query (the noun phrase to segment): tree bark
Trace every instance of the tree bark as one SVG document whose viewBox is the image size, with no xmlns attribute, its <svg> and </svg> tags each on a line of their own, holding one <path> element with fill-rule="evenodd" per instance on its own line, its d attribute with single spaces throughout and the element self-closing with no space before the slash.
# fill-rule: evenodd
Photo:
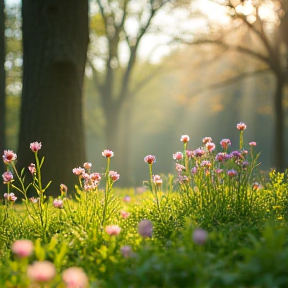
<svg viewBox="0 0 288 288">
<path fill-rule="evenodd" d="M 46 157 L 43 166 L 43 175 L 44 185 L 51 180 L 52 184 L 47 193 L 54 196 L 59 195 L 59 187 L 61 183 L 65 184 L 71 189 L 77 181 L 76 176 L 71 172 L 74 167 L 82 166 L 86 158 L 85 151 L 82 108 L 82 90 L 87 48 L 89 40 L 88 23 L 88 0 L 44 0 L 40 1 L 32 0 L 23 0 L 22 6 L 23 26 L 23 86 L 21 108 L 18 154 L 18 168 L 26 167 L 33 161 L 33 154 L 29 149 L 29 143 L 41 140 L 43 147 L 39 152 Z"/>
</svg>

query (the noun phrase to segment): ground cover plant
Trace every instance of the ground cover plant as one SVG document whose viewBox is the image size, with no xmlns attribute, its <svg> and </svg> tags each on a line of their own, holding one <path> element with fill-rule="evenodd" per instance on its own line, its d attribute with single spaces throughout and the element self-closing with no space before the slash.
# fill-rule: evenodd
<svg viewBox="0 0 288 288">
<path fill-rule="evenodd" d="M 37 154 L 43 143 L 32 142 L 30 148 L 36 161 L 27 168 L 33 179 L 28 184 L 25 169 L 19 172 L 16 168 L 17 155 L 12 150 L 5 150 L 2 158 L 8 169 L 1 175 L 8 191 L 1 197 L 0 216 L 0 287 L 188 287 L 288 287 L 288 250 L 287 241 L 288 191 L 287 174 L 273 170 L 267 175 L 260 172 L 255 142 L 245 143 L 244 139 L 245 123 L 238 123 L 239 143 L 233 151 L 230 139 L 223 139 L 217 148 L 209 136 L 203 139 L 200 148 L 189 150 L 189 135 L 181 135 L 182 148 L 170 158 L 175 162 L 175 175 L 155 175 L 152 170 L 157 161 L 155 155 L 148 155 L 144 158 L 149 170 L 149 177 L 138 193 L 131 189 L 116 189 L 113 184 L 120 178 L 119 172 L 113 171 L 113 150 L 103 150 L 102 155 L 108 160 L 105 173 L 93 172 L 91 162 L 70 171 L 75 174 L 75 194 L 70 193 L 64 183 L 60 185 L 59 196 L 55 199 L 46 196 L 50 183 L 42 183 L 41 170 L 46 161 Z M 34 197 L 28 196 L 32 188 Z"/>
</svg>

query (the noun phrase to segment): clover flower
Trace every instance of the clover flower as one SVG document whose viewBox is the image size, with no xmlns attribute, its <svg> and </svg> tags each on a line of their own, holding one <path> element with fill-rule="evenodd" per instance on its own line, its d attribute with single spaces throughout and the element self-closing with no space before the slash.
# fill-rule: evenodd
<svg viewBox="0 0 288 288">
<path fill-rule="evenodd" d="M 212 142 L 212 138 L 210 137 L 204 137 L 202 140 L 202 142 L 204 145 L 210 142 Z"/>
<path fill-rule="evenodd" d="M 107 158 L 113 157 L 114 156 L 114 152 L 110 150 L 106 149 L 108 150 L 104 150 L 102 153 L 102 157 L 103 156 Z"/>
<path fill-rule="evenodd" d="M 33 150 L 31 151 L 35 153 L 37 152 L 41 149 L 42 145 L 42 143 L 40 142 L 32 142 L 34 143 L 30 143 L 30 149 Z"/>
<path fill-rule="evenodd" d="M 188 135 L 182 135 L 180 139 L 181 142 L 185 143 L 189 142 L 190 138 Z"/>
<path fill-rule="evenodd" d="M 4 153 L 2 157 L 3 158 L 3 162 L 6 164 L 8 164 L 17 159 L 17 157 L 16 153 L 15 153 L 11 150 L 4 150 Z"/>
<path fill-rule="evenodd" d="M 119 234 L 121 230 L 121 228 L 117 225 L 110 225 L 106 227 L 105 230 L 110 236 L 117 235 L 115 236 L 119 235 Z"/>
<path fill-rule="evenodd" d="M 245 123 L 241 122 L 239 123 L 238 123 L 236 127 L 237 127 L 237 129 L 241 131 L 245 130 L 247 126 L 246 125 Z"/>
<path fill-rule="evenodd" d="M 229 139 L 222 139 L 220 142 L 220 144 L 224 150 L 227 150 L 230 145 L 231 147 L 231 140 Z"/>
<path fill-rule="evenodd" d="M 4 172 L 2 175 L 4 185 L 5 184 L 7 184 L 11 182 L 12 180 L 13 182 L 13 174 L 9 171 Z"/>
<path fill-rule="evenodd" d="M 34 247 L 34 245 L 32 241 L 28 240 L 20 239 L 22 240 L 18 240 L 14 241 L 11 247 L 12 252 L 20 258 L 23 258 L 28 257 L 32 254 Z"/>
<path fill-rule="evenodd" d="M 183 158 L 183 153 L 181 152 L 175 152 L 177 153 L 173 154 L 173 159 L 176 160 L 182 160 Z"/>
<path fill-rule="evenodd" d="M 62 272 L 62 279 L 66 286 L 66 288 L 85 288 L 89 286 L 89 283 L 88 278 L 86 274 L 83 270 L 82 268 L 76 267 L 71 267 Z"/>
<path fill-rule="evenodd" d="M 27 275 L 28 277 L 32 282 L 43 283 L 51 281 L 56 275 L 56 270 L 54 264 L 48 261 L 37 261 L 27 267 Z"/>
<path fill-rule="evenodd" d="M 156 162 L 156 157 L 152 155 L 146 155 L 148 156 L 144 157 L 144 161 L 149 164 L 152 164 Z"/>
<path fill-rule="evenodd" d="M 205 230 L 201 228 L 198 228 L 194 230 L 192 236 L 193 242 L 198 245 L 202 245 L 206 243 L 208 236 L 208 232 Z"/>
<path fill-rule="evenodd" d="M 153 225 L 151 221 L 146 219 L 142 220 L 141 220 L 138 226 L 138 232 L 143 238 L 152 237 L 153 227 Z"/>
</svg>

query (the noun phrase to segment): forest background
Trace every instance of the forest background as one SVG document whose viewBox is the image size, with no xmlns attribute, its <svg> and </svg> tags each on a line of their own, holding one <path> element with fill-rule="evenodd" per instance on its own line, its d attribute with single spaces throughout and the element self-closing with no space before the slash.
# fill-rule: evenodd
<svg viewBox="0 0 288 288">
<path fill-rule="evenodd" d="M 210 1 L 206 0 L 192 1 L 91 1 L 89 5 L 89 42 L 83 89 L 83 107 L 86 159 L 93 164 L 93 171 L 104 172 L 105 160 L 100 153 L 105 149 L 115 150 L 115 163 L 112 169 L 120 173 L 119 186 L 141 186 L 143 180 L 147 180 L 148 174 L 143 158 L 150 153 L 158 158 L 154 168 L 154 173 L 174 173 L 175 166 L 171 155 L 181 149 L 180 138 L 182 134 L 188 134 L 191 138 L 188 149 L 195 149 L 202 145 L 201 139 L 209 135 L 217 145 L 224 138 L 231 138 L 232 145 L 238 143 L 238 132 L 235 126 L 239 121 L 246 122 L 245 141 L 257 141 L 257 151 L 261 152 L 260 159 L 262 170 L 269 171 L 273 166 L 282 171 L 287 167 L 288 125 L 287 109 L 288 105 L 287 40 L 288 31 L 287 16 L 287 1 Z M 19 150 L 20 111 L 22 87 L 22 69 L 23 63 L 21 2 L 6 0 L 5 5 L 5 31 L 6 51 L 5 55 L 6 87 L 5 149 Z M 126 2 L 130 4 L 124 24 L 126 39 L 123 30 L 119 32 L 118 42 L 109 36 L 109 26 L 113 27 L 113 35 L 117 34 L 117 20 L 123 13 Z M 123 89 L 126 93 L 121 105 L 115 100 Z M 110 92 L 112 101 L 107 109 L 103 103 L 103 97 L 107 99 Z M 127 86 L 123 87 L 128 68 L 132 65 Z M 280 109 L 275 99 L 281 85 Z M 105 84 L 109 82 L 113 91 L 103 92 Z M 109 70 L 113 72 L 113 86 L 108 80 Z M 156 9 L 149 10 L 149 2 L 157 5 Z M 149 11 L 155 10 L 155 14 L 150 15 Z M 278 115 L 283 116 L 280 124 Z M 114 19 L 113 24 L 109 23 L 109 19 Z M 30 141 L 43 141 L 39 138 Z M 113 119 L 109 115 L 118 115 Z"/>
</svg>

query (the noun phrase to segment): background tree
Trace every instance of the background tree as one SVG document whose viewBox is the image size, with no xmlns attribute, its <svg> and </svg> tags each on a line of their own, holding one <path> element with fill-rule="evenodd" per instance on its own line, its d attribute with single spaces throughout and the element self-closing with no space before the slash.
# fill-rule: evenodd
<svg viewBox="0 0 288 288">
<path fill-rule="evenodd" d="M 64 1 L 50 0 L 40 1 L 22 0 L 23 30 L 23 85 L 21 109 L 18 155 L 18 168 L 26 167 L 32 162 L 33 156 L 29 148 L 29 143 L 36 141 L 41 141 L 43 145 L 41 152 L 46 156 L 43 168 L 43 182 L 53 181 L 52 185 L 47 194 L 58 195 L 60 183 L 64 183 L 70 188 L 76 182 L 72 171 L 73 167 L 81 166 L 85 160 L 85 149 L 82 113 L 82 88 L 88 41 L 89 37 L 88 30 L 88 0 L 68 0 Z"/>
</svg>

